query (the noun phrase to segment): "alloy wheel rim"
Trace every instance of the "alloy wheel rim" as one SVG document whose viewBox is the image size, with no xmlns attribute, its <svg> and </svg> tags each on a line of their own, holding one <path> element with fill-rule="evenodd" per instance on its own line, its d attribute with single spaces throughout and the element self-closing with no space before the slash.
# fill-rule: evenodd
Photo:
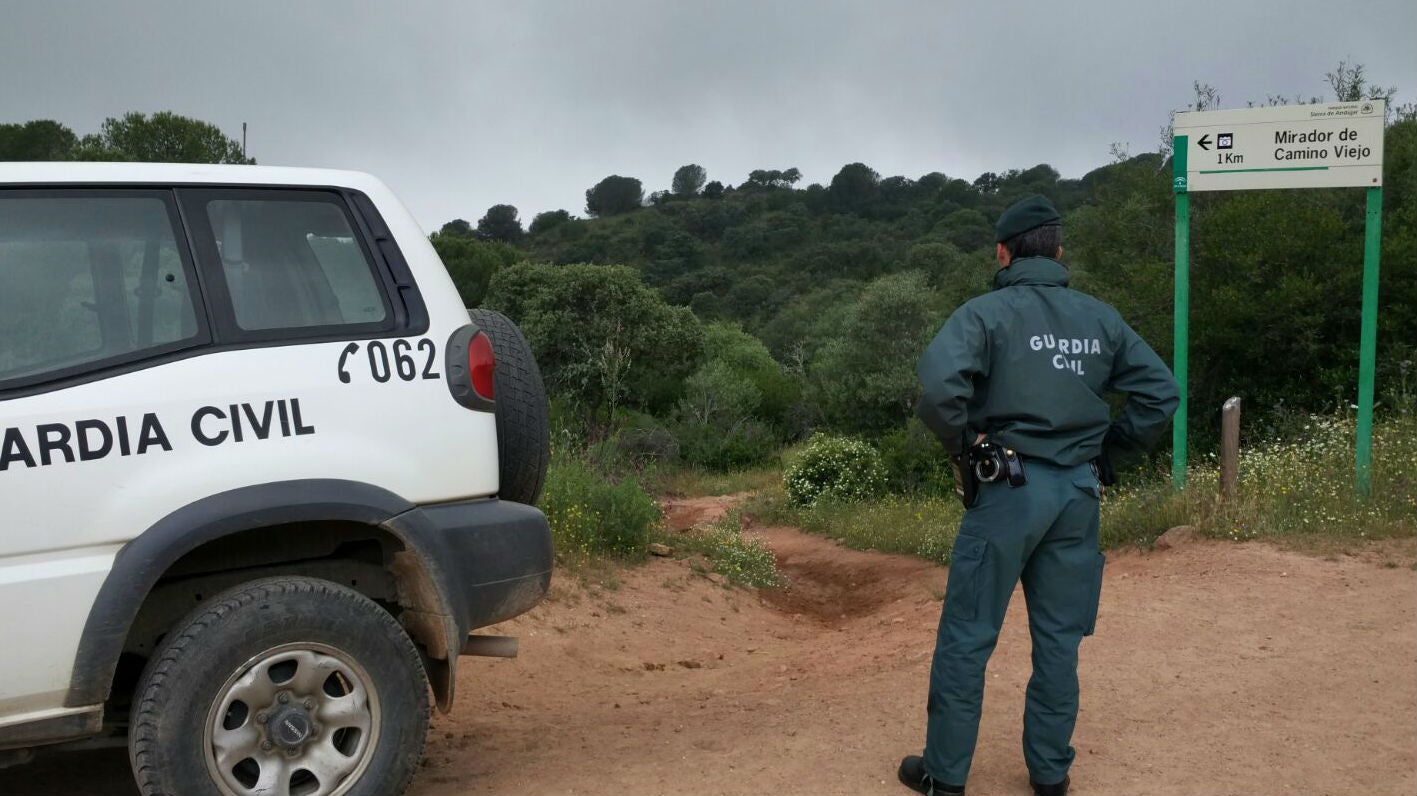
<svg viewBox="0 0 1417 796">
<path fill-rule="evenodd" d="M 372 758 L 381 718 L 378 695 L 366 670 L 341 650 L 318 643 L 300 643 L 277 646 L 253 656 L 229 677 L 213 701 L 204 726 L 203 748 L 208 771 L 224 796 L 341 796 L 357 782 Z"/>
</svg>

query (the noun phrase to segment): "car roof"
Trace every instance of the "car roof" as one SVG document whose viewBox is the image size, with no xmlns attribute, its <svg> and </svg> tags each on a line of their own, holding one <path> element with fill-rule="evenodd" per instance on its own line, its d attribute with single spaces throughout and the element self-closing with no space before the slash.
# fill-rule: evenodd
<svg viewBox="0 0 1417 796">
<path fill-rule="evenodd" d="M 381 182 L 367 173 L 329 169 L 236 165 L 104 162 L 0 162 L 0 185 L 113 184 L 192 184 L 334 186 L 362 190 L 382 188 Z"/>
</svg>

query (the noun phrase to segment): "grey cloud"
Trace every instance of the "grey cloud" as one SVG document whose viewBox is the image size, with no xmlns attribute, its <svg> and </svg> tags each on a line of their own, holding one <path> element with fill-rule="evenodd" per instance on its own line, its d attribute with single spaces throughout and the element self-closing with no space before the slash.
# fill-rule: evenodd
<svg viewBox="0 0 1417 796">
<path fill-rule="evenodd" d="M 982 172 L 1048 163 L 1074 177 L 1105 162 L 1110 142 L 1128 142 L 1135 153 L 1154 148 L 1169 111 L 1187 102 L 1194 79 L 1217 85 L 1227 107 L 1277 94 L 1325 95 L 1323 74 L 1341 59 L 1360 61 L 1379 82 L 1398 85 L 1409 102 L 1417 83 L 1410 45 L 1417 7 L 1408 0 L 1350 3 L 1197 0 L 1183 4 L 1087 0 L 1072 3 L 1004 2 L 648 2 L 274 2 L 214 3 L 147 0 L 126 2 L 8 2 L 0 35 L 0 122 L 54 117 L 82 133 L 127 110 L 171 110 L 215 122 L 233 136 L 248 121 L 251 153 L 263 163 L 353 168 L 379 174 L 401 194 L 426 228 L 460 215 L 473 221 L 494 202 L 514 203 L 528 222 L 537 211 L 560 208 L 582 213 L 584 189 L 611 172 L 636 176 L 651 190 L 667 187 L 674 168 L 690 161 L 705 165 L 711 179 L 740 183 L 750 169 L 800 167 L 807 181 L 826 182 L 846 162 L 863 161 L 885 175 L 942 172 L 971 179 Z"/>
</svg>

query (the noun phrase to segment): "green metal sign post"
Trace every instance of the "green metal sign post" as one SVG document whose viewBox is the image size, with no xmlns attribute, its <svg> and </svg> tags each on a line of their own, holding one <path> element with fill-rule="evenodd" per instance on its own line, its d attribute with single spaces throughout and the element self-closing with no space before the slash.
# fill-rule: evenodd
<svg viewBox="0 0 1417 796">
<path fill-rule="evenodd" d="M 1173 189 L 1175 197 L 1174 373 L 1180 389 L 1180 401 L 1173 423 L 1172 483 L 1177 491 L 1186 488 L 1187 474 L 1189 291 L 1189 192 L 1197 190 L 1237 190 L 1287 188 L 1361 186 L 1367 188 L 1365 225 L 1355 465 L 1355 486 L 1364 499 L 1371 494 L 1372 440 L 1375 382 L 1382 191 L 1382 152 L 1385 103 L 1376 100 L 1326 105 L 1293 106 L 1232 111 L 1191 112 L 1176 114 L 1173 141 Z M 1198 167 L 1191 170 L 1189 161 L 1194 158 Z"/>
<path fill-rule="evenodd" d="M 1173 346 L 1173 372 L 1179 387 L 1180 401 L 1173 419 L 1173 449 L 1172 480 L 1174 489 L 1178 491 L 1185 488 L 1187 469 L 1188 386 L 1189 271 L 1189 195 L 1187 191 L 1187 160 L 1188 136 L 1176 136 L 1173 140 L 1173 189 L 1176 193 L 1175 218 L 1175 256 Z"/>
<path fill-rule="evenodd" d="M 1375 372 L 1380 250 L 1381 246 L 1381 213 L 1383 188 L 1379 187 L 1368 187 L 1366 205 L 1363 288 L 1360 335 L 1359 383 L 1356 452 L 1356 484 L 1359 494 L 1367 498 L 1371 492 L 1371 454 Z"/>
</svg>

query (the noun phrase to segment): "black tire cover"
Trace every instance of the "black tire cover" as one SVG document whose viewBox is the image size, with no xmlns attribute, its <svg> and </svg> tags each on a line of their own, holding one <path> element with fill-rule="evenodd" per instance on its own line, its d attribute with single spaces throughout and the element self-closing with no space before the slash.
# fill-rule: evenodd
<svg viewBox="0 0 1417 796">
<path fill-rule="evenodd" d="M 549 461 L 549 406 L 541 373 L 528 343 L 514 323 L 502 314 L 487 309 L 469 309 L 469 316 L 472 322 L 489 336 L 496 361 L 494 375 L 495 409 L 500 475 L 500 499 L 535 505 L 542 491 Z"/>
</svg>

